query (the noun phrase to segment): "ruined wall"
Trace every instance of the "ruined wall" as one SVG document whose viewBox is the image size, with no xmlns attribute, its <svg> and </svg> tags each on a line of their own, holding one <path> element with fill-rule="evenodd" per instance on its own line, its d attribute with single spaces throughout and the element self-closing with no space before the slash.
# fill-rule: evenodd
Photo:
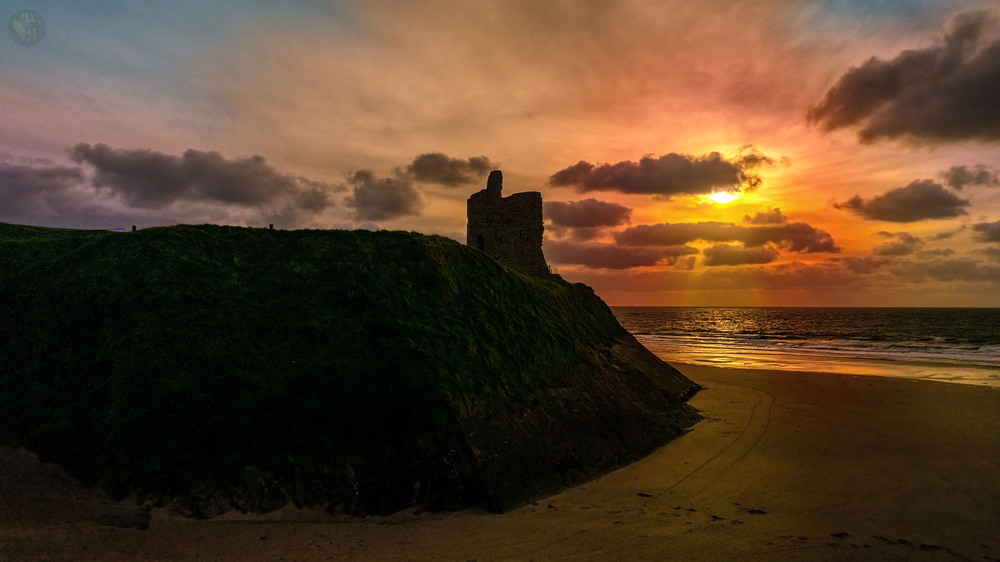
<svg viewBox="0 0 1000 562">
<path fill-rule="evenodd" d="M 467 203 L 467 244 L 482 250 L 504 265 L 524 274 L 543 277 L 550 274 L 542 250 L 543 222 L 541 193 L 537 192 L 523 192 L 502 198 L 502 172 L 494 169 L 488 179 L 487 188 L 471 195 Z"/>
</svg>

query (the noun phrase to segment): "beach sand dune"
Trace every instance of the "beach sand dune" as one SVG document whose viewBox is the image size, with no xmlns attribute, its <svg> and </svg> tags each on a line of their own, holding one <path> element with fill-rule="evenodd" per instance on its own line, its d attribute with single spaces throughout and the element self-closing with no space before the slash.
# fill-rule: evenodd
<svg viewBox="0 0 1000 562">
<path fill-rule="evenodd" d="M 142 520 L 134 506 L 109 502 L 99 494 L 79 488 L 51 467 L 43 467 L 24 453 L 5 451 L 0 476 L 0 560 L 641 560 L 892 560 L 1000 560 L 1000 390 L 953 384 L 873 377 L 749 370 L 677 365 L 684 374 L 706 388 L 691 401 L 706 417 L 687 434 L 640 461 L 589 483 L 502 515 L 475 510 L 441 514 L 404 512 L 389 517 L 352 519 L 292 509 L 261 516 L 228 515 L 208 521 L 193 521 L 164 509 L 153 509 L 148 530 L 115 523 Z"/>
</svg>

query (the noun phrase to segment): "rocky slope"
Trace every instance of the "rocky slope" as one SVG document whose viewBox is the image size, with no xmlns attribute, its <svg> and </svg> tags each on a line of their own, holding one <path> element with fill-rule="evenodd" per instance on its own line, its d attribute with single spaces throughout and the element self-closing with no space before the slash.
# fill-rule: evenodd
<svg viewBox="0 0 1000 562">
<path fill-rule="evenodd" d="M 266 511 L 290 503 L 355 514 L 386 513 L 412 506 L 441 510 L 479 504 L 503 511 L 642 457 L 697 421 L 697 413 L 684 403 L 699 387 L 644 349 L 617 322 L 606 305 L 585 285 L 525 277 L 501 266 L 481 252 L 444 238 L 403 232 L 283 231 L 210 226 L 157 228 L 126 234 L 0 225 L 0 431 L 0 444 L 26 447 L 117 496 L 173 506 L 201 518 L 231 510 Z"/>
</svg>

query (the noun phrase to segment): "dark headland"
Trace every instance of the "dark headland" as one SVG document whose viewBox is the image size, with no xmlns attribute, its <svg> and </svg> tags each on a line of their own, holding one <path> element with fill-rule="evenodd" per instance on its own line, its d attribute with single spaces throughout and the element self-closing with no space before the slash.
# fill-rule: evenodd
<svg viewBox="0 0 1000 562">
<path fill-rule="evenodd" d="M 26 448 L 117 497 L 173 508 L 196 517 L 210 517 L 227 511 L 264 512 L 290 504 L 352 514 L 383 514 L 414 506 L 438 511 L 480 504 L 502 512 L 641 458 L 684 431 L 699 418 L 686 402 L 700 387 L 651 354 L 620 326 L 608 308 L 588 287 L 552 277 L 531 277 L 502 266 L 483 252 L 445 238 L 401 232 L 291 231 L 211 226 L 179 226 L 126 233 L 63 230 L 0 224 L 0 444 Z"/>
</svg>

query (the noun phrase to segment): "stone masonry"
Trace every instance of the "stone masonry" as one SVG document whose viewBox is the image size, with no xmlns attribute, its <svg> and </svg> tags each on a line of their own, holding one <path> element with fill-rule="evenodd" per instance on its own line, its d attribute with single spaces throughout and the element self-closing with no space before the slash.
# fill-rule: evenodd
<svg viewBox="0 0 1000 562">
<path fill-rule="evenodd" d="M 502 264 L 526 275 L 545 277 L 550 274 L 542 250 L 543 223 L 542 198 L 540 192 L 524 192 L 502 197 L 502 171 L 495 170 L 490 173 L 486 188 L 471 195 L 467 203 L 467 244 L 482 250 Z"/>
</svg>

